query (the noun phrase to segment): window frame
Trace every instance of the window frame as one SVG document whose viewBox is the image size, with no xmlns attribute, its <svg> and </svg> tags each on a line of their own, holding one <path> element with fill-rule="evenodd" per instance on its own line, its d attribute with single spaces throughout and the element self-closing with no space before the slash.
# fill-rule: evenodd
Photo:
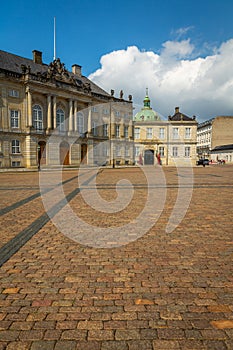
<svg viewBox="0 0 233 350">
<path fill-rule="evenodd" d="M 140 146 L 135 146 L 135 155 L 137 158 L 140 154 Z"/>
<path fill-rule="evenodd" d="M 189 146 L 185 146 L 185 152 L 184 156 L 187 157 L 187 158 L 191 156 L 191 147 Z"/>
<path fill-rule="evenodd" d="M 124 137 L 127 138 L 129 137 L 129 127 L 128 126 L 124 126 Z"/>
<path fill-rule="evenodd" d="M 173 127 L 173 131 L 172 138 L 177 140 L 178 138 L 179 140 L 179 128 L 177 127 Z"/>
<path fill-rule="evenodd" d="M 20 122 L 19 124 L 20 118 L 20 112 L 19 110 L 11 109 L 10 110 L 10 124 L 11 128 L 16 129 L 18 129 L 20 126 Z M 12 117 L 12 113 L 14 114 Z M 13 124 L 17 124 L 17 125 L 13 125 Z M 17 115 L 17 116 L 15 115 L 16 113 Z M 17 120 L 17 123 L 16 122 Z"/>
<path fill-rule="evenodd" d="M 159 139 L 164 140 L 165 138 L 165 128 L 163 127 L 164 128 L 159 128 Z"/>
<path fill-rule="evenodd" d="M 135 127 L 134 130 L 134 139 L 136 140 L 140 139 L 140 128 L 139 127 Z M 137 129 L 137 133 L 136 131 Z"/>
<path fill-rule="evenodd" d="M 177 146 L 173 146 L 172 149 L 172 156 L 174 157 L 178 157 L 178 147 Z"/>
<path fill-rule="evenodd" d="M 185 139 L 190 139 L 191 137 L 191 127 L 185 127 Z M 189 132 L 186 131 L 190 130 L 189 131 Z"/>
<path fill-rule="evenodd" d="M 98 123 L 96 121 L 92 121 L 92 135 L 94 136 L 98 136 Z"/>
<path fill-rule="evenodd" d="M 21 154 L 21 148 L 20 141 L 16 139 L 13 139 L 11 142 L 11 153 L 14 154 Z"/>
<path fill-rule="evenodd" d="M 149 127 L 147 127 L 146 130 L 146 139 L 151 139 L 149 140 L 153 139 L 153 128 Z"/>
<path fill-rule="evenodd" d="M 34 127 L 36 131 L 43 131 L 44 126 L 43 123 L 43 111 L 42 107 L 38 104 L 37 104 L 35 105 L 34 105 L 32 110 L 33 118 L 33 127 Z"/>
<path fill-rule="evenodd" d="M 120 126 L 121 125 L 117 124 L 115 126 L 115 135 L 118 139 L 120 136 Z"/>
<path fill-rule="evenodd" d="M 15 89 L 9 89 L 8 94 L 8 96 L 16 98 L 19 98 L 19 91 Z"/>
<path fill-rule="evenodd" d="M 108 130 L 109 128 L 107 123 L 103 124 L 103 135 L 104 137 L 108 137 Z"/>
<path fill-rule="evenodd" d="M 79 134 L 84 134 L 84 117 L 82 113 L 77 113 L 77 127 Z"/>
<path fill-rule="evenodd" d="M 60 132 L 61 131 L 65 131 L 65 113 L 63 109 L 62 108 L 58 108 L 56 112 L 56 125 Z M 60 117 L 64 116 L 63 117 L 63 118 Z"/>
<path fill-rule="evenodd" d="M 159 149 L 159 153 L 161 157 L 164 157 L 165 155 L 165 147 L 164 146 L 160 146 Z"/>
</svg>

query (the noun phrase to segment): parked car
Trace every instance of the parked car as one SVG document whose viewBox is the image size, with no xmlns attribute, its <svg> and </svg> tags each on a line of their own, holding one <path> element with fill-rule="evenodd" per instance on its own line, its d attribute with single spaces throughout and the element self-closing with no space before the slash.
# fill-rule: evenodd
<svg viewBox="0 0 233 350">
<path fill-rule="evenodd" d="M 202 158 L 198 160 L 196 164 L 199 165 L 204 165 L 202 166 L 209 165 L 209 159 L 204 159 Z"/>
</svg>

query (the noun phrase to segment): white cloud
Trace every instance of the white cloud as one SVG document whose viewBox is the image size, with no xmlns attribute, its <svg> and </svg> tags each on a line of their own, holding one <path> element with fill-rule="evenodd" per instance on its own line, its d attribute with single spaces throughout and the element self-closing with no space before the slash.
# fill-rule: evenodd
<svg viewBox="0 0 233 350">
<path fill-rule="evenodd" d="M 175 35 L 177 38 L 178 39 L 179 39 L 184 36 L 190 31 L 194 29 L 194 26 L 190 26 L 186 27 L 182 27 L 175 30 L 175 31 L 173 30 L 171 34 Z"/>
<path fill-rule="evenodd" d="M 188 40 L 176 41 L 168 41 L 166 42 L 162 45 L 163 47 L 161 54 L 161 56 L 169 57 L 172 58 L 176 57 L 182 59 L 180 58 L 185 58 L 190 56 L 194 49 L 194 47 L 191 43 L 190 45 L 190 39 L 186 39 Z"/>
<path fill-rule="evenodd" d="M 163 44 L 160 54 L 150 51 L 141 51 L 135 46 L 131 46 L 124 50 L 118 50 L 102 56 L 101 61 L 101 68 L 89 76 L 90 79 L 102 87 L 107 91 L 114 89 L 116 92 L 115 96 L 118 96 L 120 90 L 124 91 L 124 98 L 127 98 L 128 94 L 132 94 L 134 105 L 138 109 L 138 105 L 142 106 L 147 86 L 149 89 L 149 93 L 152 108 L 161 114 L 166 117 L 174 112 L 174 106 L 180 106 L 181 111 L 189 116 L 196 115 L 199 121 L 205 120 L 216 115 L 233 115 L 233 66 L 231 62 L 233 54 L 233 39 L 229 40 L 221 45 L 213 54 L 205 57 L 190 58 L 195 49 L 194 45 L 188 40 L 178 41 L 168 41 Z"/>
</svg>

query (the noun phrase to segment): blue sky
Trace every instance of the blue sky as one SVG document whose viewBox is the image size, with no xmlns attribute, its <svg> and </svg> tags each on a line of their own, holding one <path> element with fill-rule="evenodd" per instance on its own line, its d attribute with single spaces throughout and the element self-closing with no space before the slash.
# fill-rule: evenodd
<svg viewBox="0 0 233 350">
<path fill-rule="evenodd" d="M 154 103 L 154 107 L 162 114 L 167 115 L 172 113 L 173 104 L 180 104 L 186 114 L 199 114 L 201 119 L 212 117 L 213 112 L 224 114 L 233 113 L 233 107 L 230 103 L 225 110 L 225 100 L 221 102 L 218 109 L 209 108 L 208 95 L 203 99 L 193 101 L 194 94 L 190 93 L 191 104 L 185 101 L 173 91 L 170 104 L 166 101 L 172 92 L 172 88 L 168 91 L 164 89 L 165 79 L 168 87 L 171 82 L 166 80 L 168 75 L 174 73 L 174 62 L 181 64 L 184 60 L 190 62 L 190 66 L 185 71 L 196 68 L 199 64 L 198 59 L 213 57 L 220 51 L 221 45 L 233 39 L 233 27 L 232 22 L 233 0 L 198 0 L 194 1 L 174 0 L 143 1 L 123 0 L 114 1 L 110 0 L 44 1 L 12 0 L 8 2 L 1 0 L 0 43 L 0 49 L 30 58 L 32 57 L 32 50 L 36 49 L 43 52 L 43 62 L 48 63 L 53 60 L 53 21 L 56 16 L 56 54 L 70 71 L 72 64 L 81 64 L 83 74 L 90 77 L 108 91 L 112 88 L 118 90 L 123 88 L 126 93 L 134 96 L 134 102 L 140 104 L 143 99 L 147 86 Z M 122 71 L 121 54 L 127 54 L 127 58 L 122 64 L 126 65 L 131 61 L 133 54 L 133 62 L 140 61 L 141 65 L 134 66 L 135 70 L 130 72 L 130 79 L 126 79 L 127 67 Z M 224 65 L 226 76 L 231 74 L 225 66 L 226 59 L 224 55 L 224 62 L 210 69 L 217 70 L 217 74 L 221 76 L 220 66 Z M 181 69 L 183 89 L 185 89 L 186 81 L 183 77 L 184 71 Z M 163 57 L 163 69 L 156 73 L 161 65 L 161 57 Z M 187 84 L 195 78 L 187 75 Z M 150 53 L 154 54 L 152 71 Z M 228 44 L 229 60 L 232 60 L 231 51 Z M 111 73 L 113 68 L 119 71 L 119 75 Z M 193 109 L 198 103 L 206 107 Z M 205 84 L 199 86 L 200 90 L 208 87 Z M 138 48 L 138 52 L 134 50 L 128 51 L 130 47 Z M 176 65 L 176 72 L 181 68 Z M 164 83 L 159 83 L 159 76 Z M 129 63 L 129 71 L 133 65 Z M 149 74 L 153 77 L 146 79 Z M 135 81 L 131 78 L 133 73 Z M 202 70 L 197 75 L 202 75 Z"/>
</svg>

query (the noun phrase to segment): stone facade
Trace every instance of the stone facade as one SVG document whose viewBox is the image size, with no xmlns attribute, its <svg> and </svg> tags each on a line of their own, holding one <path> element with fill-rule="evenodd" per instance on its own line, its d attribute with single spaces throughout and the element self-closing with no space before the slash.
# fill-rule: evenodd
<svg viewBox="0 0 233 350">
<path fill-rule="evenodd" d="M 215 156 L 212 157 L 212 152 L 216 147 L 229 145 L 233 144 L 233 116 L 219 116 L 198 124 L 197 131 L 197 151 L 199 158 L 207 158 L 215 160 Z"/>
<path fill-rule="evenodd" d="M 194 166 L 196 163 L 196 138 L 197 122 L 194 116 L 191 118 L 181 113 L 178 107 L 176 107 L 174 116 L 168 116 L 168 120 L 162 120 L 157 112 L 153 111 L 150 106 L 150 101 L 147 95 L 144 100 L 144 107 L 134 116 L 134 130 L 135 152 L 135 159 L 136 163 L 146 165 L 159 164 L 171 166 Z"/>
<path fill-rule="evenodd" d="M 233 144 L 229 144 L 227 145 L 217 146 L 211 150 L 211 159 L 213 162 L 223 164 L 228 163 L 232 164 L 233 162 Z"/>
<path fill-rule="evenodd" d="M 34 169 L 45 166 L 51 167 L 61 165 L 71 166 L 104 164 L 133 164 L 133 153 L 132 96 L 127 100 L 123 99 L 123 91 L 118 98 L 114 96 L 114 90 L 109 94 L 81 74 L 81 65 L 72 65 L 72 72 L 67 71 L 64 65 L 59 58 L 47 65 L 42 62 L 42 53 L 38 51 L 33 51 L 33 59 L 24 58 L 0 50 L 0 166 L 4 168 L 19 167 Z"/>
</svg>

